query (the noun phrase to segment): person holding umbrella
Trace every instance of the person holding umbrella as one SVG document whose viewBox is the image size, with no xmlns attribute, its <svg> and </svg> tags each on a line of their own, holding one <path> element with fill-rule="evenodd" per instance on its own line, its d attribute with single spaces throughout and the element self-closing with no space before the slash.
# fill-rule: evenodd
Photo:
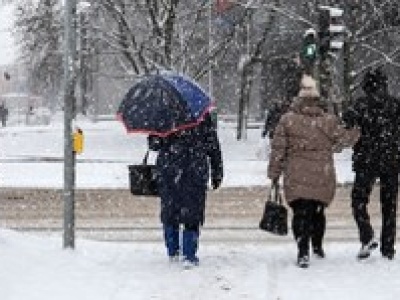
<svg viewBox="0 0 400 300">
<path fill-rule="evenodd" d="M 158 151 L 156 162 L 158 177 L 157 183 L 159 195 L 161 199 L 161 211 L 160 216 L 163 227 L 164 240 L 170 262 L 179 261 L 182 254 L 185 267 L 191 267 L 199 264 L 197 253 L 199 242 L 200 228 L 204 223 L 205 217 L 206 192 L 210 176 L 213 189 L 217 189 L 221 185 L 223 177 L 223 163 L 220 145 L 215 124 L 210 114 L 213 107 L 209 97 L 190 79 L 171 73 L 165 73 L 156 75 L 148 76 L 142 80 L 128 92 L 119 109 L 119 115 L 129 132 L 144 132 L 149 134 L 148 141 L 150 150 Z"/>
<path fill-rule="evenodd" d="M 200 232 L 199 228 L 205 221 L 205 211 L 206 193 L 210 166 L 211 168 L 211 181 L 213 189 L 217 189 L 222 182 L 223 174 L 222 156 L 215 126 L 209 113 L 197 127 L 181 131 L 164 138 L 149 136 L 149 149 L 159 152 L 156 163 L 159 173 L 158 189 L 161 199 L 161 221 L 163 225 L 165 243 L 170 261 L 177 261 L 181 252 L 186 266 L 198 265 L 200 259 L 196 256 Z M 182 235 L 182 241 L 179 240 L 180 234 L 180 226 L 183 226 Z"/>
</svg>

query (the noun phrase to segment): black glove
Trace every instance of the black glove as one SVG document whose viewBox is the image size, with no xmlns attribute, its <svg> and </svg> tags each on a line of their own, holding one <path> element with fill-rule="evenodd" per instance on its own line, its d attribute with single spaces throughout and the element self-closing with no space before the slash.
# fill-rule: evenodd
<svg viewBox="0 0 400 300">
<path fill-rule="evenodd" d="M 267 134 L 268 133 L 264 130 L 263 129 L 261 136 L 263 138 L 265 138 Z"/>
<path fill-rule="evenodd" d="M 272 182 L 272 186 L 274 186 L 274 187 L 279 185 L 279 177 L 277 177 L 271 180 Z"/>
<path fill-rule="evenodd" d="M 341 118 L 341 122 L 347 130 L 355 127 L 356 125 L 357 127 L 356 120 L 356 112 L 351 110 L 352 109 L 348 109 L 348 110 L 342 113 Z"/>
<path fill-rule="evenodd" d="M 212 178 L 212 186 L 214 190 L 218 189 L 220 186 L 222 182 L 222 178 L 220 177 L 214 177 L 216 178 Z"/>
</svg>

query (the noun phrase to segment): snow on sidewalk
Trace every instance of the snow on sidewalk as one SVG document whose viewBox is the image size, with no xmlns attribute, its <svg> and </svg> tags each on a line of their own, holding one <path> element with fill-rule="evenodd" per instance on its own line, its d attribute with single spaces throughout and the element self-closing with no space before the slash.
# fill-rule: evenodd
<svg viewBox="0 0 400 300">
<path fill-rule="evenodd" d="M 385 261 L 376 252 L 369 261 L 361 263 L 354 258 L 359 246 L 355 244 L 328 243 L 326 247 L 327 258 L 323 260 L 312 259 L 310 268 L 306 270 L 295 266 L 296 249 L 294 244 L 246 244 L 236 245 L 220 243 L 200 245 L 201 266 L 191 270 L 185 270 L 178 264 L 170 264 L 167 259 L 163 245 L 159 243 L 114 243 L 79 241 L 75 251 L 61 249 L 61 240 L 47 237 L 42 238 L 0 229 L 0 287 L 2 300 L 54 300 L 80 299 L 113 300 L 131 299 L 140 300 L 157 299 L 168 300 L 185 299 L 198 300 L 211 299 L 292 300 L 335 300 L 339 299 L 386 300 L 398 299 L 400 288 L 398 281 L 400 274 L 400 264 L 396 261 Z"/>
</svg>

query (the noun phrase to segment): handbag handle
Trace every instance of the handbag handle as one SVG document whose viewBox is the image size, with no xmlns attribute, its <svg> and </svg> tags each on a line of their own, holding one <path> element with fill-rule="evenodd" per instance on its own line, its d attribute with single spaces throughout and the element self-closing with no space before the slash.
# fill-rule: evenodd
<svg viewBox="0 0 400 300">
<path fill-rule="evenodd" d="M 142 164 L 143 165 L 147 165 L 147 163 L 149 155 L 149 150 L 147 150 L 143 159 Z"/>
<path fill-rule="evenodd" d="M 278 204 L 282 204 L 282 199 L 280 191 L 280 187 L 279 183 L 275 183 L 271 186 L 269 195 L 268 200 L 268 201 L 272 201 L 278 203 Z"/>
</svg>

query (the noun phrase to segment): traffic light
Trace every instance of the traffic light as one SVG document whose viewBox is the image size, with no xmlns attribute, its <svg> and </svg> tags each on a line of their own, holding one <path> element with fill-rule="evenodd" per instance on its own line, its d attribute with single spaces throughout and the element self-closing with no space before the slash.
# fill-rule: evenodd
<svg viewBox="0 0 400 300">
<path fill-rule="evenodd" d="M 314 66 L 317 59 L 317 34 L 315 30 L 311 28 L 307 30 L 306 30 L 303 36 L 303 42 L 301 51 L 300 56 L 302 65 L 306 73 L 311 75 L 313 72 Z"/>
<path fill-rule="evenodd" d="M 340 8 L 333 7 L 327 6 L 320 6 L 319 9 L 320 10 L 319 17 L 319 49 L 321 56 L 326 56 L 329 54 L 334 55 L 343 48 L 346 31 L 343 18 L 344 10 Z"/>
</svg>

